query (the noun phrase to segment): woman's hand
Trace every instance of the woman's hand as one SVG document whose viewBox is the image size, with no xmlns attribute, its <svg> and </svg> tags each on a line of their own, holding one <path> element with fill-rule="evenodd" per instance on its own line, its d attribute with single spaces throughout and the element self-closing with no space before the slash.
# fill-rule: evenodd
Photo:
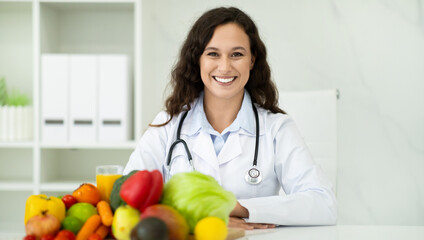
<svg viewBox="0 0 424 240">
<path fill-rule="evenodd" d="M 244 219 L 237 217 L 230 217 L 229 220 L 228 227 L 237 228 L 241 228 L 247 230 L 260 229 L 275 228 L 275 224 L 271 224 L 253 223 L 247 223 Z"/>
<path fill-rule="evenodd" d="M 240 205 L 238 201 L 237 202 L 235 207 L 230 214 L 230 218 L 231 217 L 248 218 L 249 217 L 249 213 L 247 209 L 241 205 Z"/>
<path fill-rule="evenodd" d="M 247 223 L 243 218 L 248 218 L 249 214 L 248 210 L 237 202 L 235 207 L 230 214 L 229 222 L 228 227 L 247 229 L 245 230 L 260 229 L 273 228 L 276 226 L 273 224 L 251 223 Z"/>
</svg>

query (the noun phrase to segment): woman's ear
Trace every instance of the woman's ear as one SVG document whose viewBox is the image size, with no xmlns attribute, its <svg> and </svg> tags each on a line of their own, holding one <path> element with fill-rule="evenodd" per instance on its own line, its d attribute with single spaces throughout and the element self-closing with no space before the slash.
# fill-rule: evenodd
<svg viewBox="0 0 424 240">
<path fill-rule="evenodd" d="M 253 55 L 251 59 L 250 70 L 252 70 L 253 69 L 255 61 L 255 57 Z"/>
</svg>

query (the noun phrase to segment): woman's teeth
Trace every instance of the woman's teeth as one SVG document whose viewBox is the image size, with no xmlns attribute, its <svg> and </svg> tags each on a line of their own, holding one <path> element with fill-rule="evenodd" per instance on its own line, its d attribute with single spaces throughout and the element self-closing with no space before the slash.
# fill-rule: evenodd
<svg viewBox="0 0 424 240">
<path fill-rule="evenodd" d="M 214 79 L 218 81 L 223 83 L 227 83 L 232 81 L 236 78 L 235 77 L 227 78 L 214 77 Z"/>
</svg>

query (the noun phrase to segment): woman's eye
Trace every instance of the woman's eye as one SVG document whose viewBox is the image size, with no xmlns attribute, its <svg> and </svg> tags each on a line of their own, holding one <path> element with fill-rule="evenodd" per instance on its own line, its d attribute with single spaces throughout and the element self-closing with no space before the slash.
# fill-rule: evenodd
<svg viewBox="0 0 424 240">
<path fill-rule="evenodd" d="M 215 57 L 219 55 L 215 52 L 210 52 L 206 54 L 209 56 Z"/>
<path fill-rule="evenodd" d="M 243 54 L 239 52 L 236 52 L 231 55 L 234 57 L 239 57 L 243 56 Z"/>
</svg>

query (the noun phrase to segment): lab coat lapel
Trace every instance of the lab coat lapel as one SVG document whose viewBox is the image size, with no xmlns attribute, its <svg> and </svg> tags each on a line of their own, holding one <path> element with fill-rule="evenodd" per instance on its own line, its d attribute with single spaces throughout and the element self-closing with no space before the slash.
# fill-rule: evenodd
<svg viewBox="0 0 424 240">
<path fill-rule="evenodd" d="M 231 160 L 232 160 L 241 154 L 242 152 L 239 136 L 240 135 L 236 132 L 234 133 L 230 133 L 226 142 L 223 148 L 219 154 L 218 157 L 219 164 L 221 165 Z"/>
<path fill-rule="evenodd" d="M 204 131 L 199 131 L 201 132 L 197 135 L 193 141 L 194 142 L 193 151 L 198 157 L 200 159 L 204 161 L 210 165 L 217 172 L 219 171 L 218 162 L 218 161 L 215 150 L 214 149 L 210 135 Z M 204 164 L 194 162 L 194 166 L 197 168 L 203 165 Z"/>
</svg>

